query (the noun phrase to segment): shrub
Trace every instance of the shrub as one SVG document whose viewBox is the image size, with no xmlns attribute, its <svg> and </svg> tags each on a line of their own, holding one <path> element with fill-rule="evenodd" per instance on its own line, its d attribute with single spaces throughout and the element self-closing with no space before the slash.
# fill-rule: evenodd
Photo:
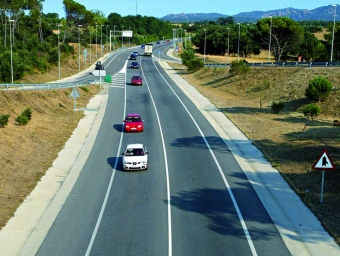
<svg viewBox="0 0 340 256">
<path fill-rule="evenodd" d="M 188 71 L 196 71 L 204 67 L 204 64 L 202 60 L 198 58 L 194 58 L 196 59 L 193 59 L 189 61 L 188 62 L 186 66 L 187 66 Z"/>
<path fill-rule="evenodd" d="M 312 103 L 307 105 L 303 108 L 303 112 L 304 116 L 308 118 L 309 121 L 309 118 L 314 119 L 314 117 L 317 117 L 321 111 L 321 108 L 317 105 Z"/>
<path fill-rule="evenodd" d="M 305 92 L 305 96 L 310 99 L 314 101 L 322 101 L 329 96 L 330 93 L 332 89 L 332 85 L 325 77 L 317 76 L 309 82 L 309 86 L 307 88 Z"/>
<path fill-rule="evenodd" d="M 0 115 L 0 128 L 4 128 L 8 123 L 8 122 L 10 115 L 8 114 L 3 114 L 5 115 Z"/>
<path fill-rule="evenodd" d="M 29 121 L 27 117 L 27 116 L 20 114 L 22 115 L 20 115 L 14 120 L 20 125 L 24 125 L 28 124 L 28 120 Z"/>
<path fill-rule="evenodd" d="M 90 92 L 89 91 L 88 87 L 84 86 L 80 86 L 79 88 L 86 92 Z"/>
<path fill-rule="evenodd" d="M 244 75 L 242 76 L 246 77 L 246 74 L 250 71 L 250 67 L 247 65 L 247 61 L 245 60 L 234 60 L 236 61 L 232 61 L 231 67 L 229 71 L 229 73 L 237 75 Z"/>
<path fill-rule="evenodd" d="M 281 102 L 275 103 L 274 101 L 271 106 L 272 111 L 277 114 L 284 109 L 285 105 L 285 103 Z"/>
<path fill-rule="evenodd" d="M 30 108 L 26 108 L 21 114 L 21 115 L 26 116 L 28 120 L 31 120 L 32 114 L 32 110 Z"/>
</svg>

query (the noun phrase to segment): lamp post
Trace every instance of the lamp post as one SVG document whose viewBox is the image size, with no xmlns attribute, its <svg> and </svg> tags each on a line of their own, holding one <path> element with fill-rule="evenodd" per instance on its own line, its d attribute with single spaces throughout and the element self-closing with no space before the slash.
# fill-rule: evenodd
<svg viewBox="0 0 340 256">
<path fill-rule="evenodd" d="M 333 54 L 334 38 L 335 23 L 336 11 L 336 6 L 338 5 L 334 4 L 332 5 L 334 8 L 334 21 L 333 25 L 332 40 L 331 53 L 331 57 L 330 62 L 332 62 L 333 58 Z"/>
<path fill-rule="evenodd" d="M 231 28 L 227 27 L 228 33 L 228 58 L 229 56 L 229 44 L 230 40 L 229 42 L 230 34 L 230 29 Z"/>
<path fill-rule="evenodd" d="M 92 27 L 89 27 L 90 41 L 90 66 L 92 63 L 92 41 L 91 38 L 92 40 L 91 35 L 91 31 Z"/>
<path fill-rule="evenodd" d="M 114 25 L 114 43 L 113 41 L 114 51 L 115 49 L 115 42 L 116 38 L 115 33 L 115 29 L 116 25 Z"/>
<path fill-rule="evenodd" d="M 123 47 L 123 30 L 124 26 L 122 26 L 122 49 Z"/>
<path fill-rule="evenodd" d="M 129 48 L 130 46 L 130 35 L 129 37 Z M 130 25 L 129 27 L 129 32 L 130 30 Z"/>
<path fill-rule="evenodd" d="M 108 50 L 107 44 L 108 30 L 108 25 L 106 25 L 106 46 Z M 107 52 L 108 54 L 108 51 Z"/>
<path fill-rule="evenodd" d="M 270 62 L 271 52 L 271 41 L 272 27 L 272 16 L 269 16 L 270 20 L 271 18 L 270 28 L 270 32 L 269 45 L 268 60 L 268 62 Z"/>
<path fill-rule="evenodd" d="M 186 30 L 184 30 L 184 48 L 186 51 Z M 164 38 L 163 36 L 163 40 L 164 42 Z"/>
<path fill-rule="evenodd" d="M 240 23 L 237 23 L 237 24 L 239 27 L 238 40 L 238 61 L 239 59 L 239 55 L 240 41 Z"/>
<path fill-rule="evenodd" d="M 205 65 L 205 61 L 206 47 L 206 29 L 204 29 L 205 33 L 205 37 L 204 46 L 204 63 Z"/>
<path fill-rule="evenodd" d="M 101 25 L 101 46 L 100 44 L 101 52 L 101 58 L 103 55 L 103 51 L 102 38 L 102 29 L 104 25 Z"/>
<path fill-rule="evenodd" d="M 10 42 L 11 58 L 11 81 L 13 85 L 13 79 L 14 81 L 13 76 L 13 64 L 12 49 L 12 36 L 11 27 L 12 27 L 11 23 L 15 22 L 13 21 L 15 20 L 9 20 L 10 23 L 9 22 L 10 28 Z"/>
<path fill-rule="evenodd" d="M 80 27 L 82 27 L 82 25 L 78 25 L 78 69 L 80 72 Z"/>
<path fill-rule="evenodd" d="M 97 42 L 97 29 L 98 25 L 96 23 L 96 59 L 98 59 L 98 55 Z"/>
<path fill-rule="evenodd" d="M 58 78 L 60 78 L 60 45 L 59 40 L 60 30 L 60 26 L 63 26 L 60 24 L 58 24 Z"/>
</svg>

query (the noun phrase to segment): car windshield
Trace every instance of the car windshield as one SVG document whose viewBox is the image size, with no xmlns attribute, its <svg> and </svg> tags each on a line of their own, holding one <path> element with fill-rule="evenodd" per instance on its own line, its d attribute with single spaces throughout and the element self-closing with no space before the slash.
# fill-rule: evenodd
<svg viewBox="0 0 340 256">
<path fill-rule="evenodd" d="M 139 117 L 132 117 L 130 116 L 125 118 L 127 119 L 124 121 L 129 122 L 140 122 L 141 120 L 141 118 Z"/>
<path fill-rule="evenodd" d="M 124 155 L 129 156 L 140 156 L 145 155 L 143 148 L 129 148 L 126 150 L 126 154 Z"/>
<path fill-rule="evenodd" d="M 141 77 L 135 76 L 136 77 L 132 77 L 134 78 L 132 79 L 141 80 Z"/>
</svg>

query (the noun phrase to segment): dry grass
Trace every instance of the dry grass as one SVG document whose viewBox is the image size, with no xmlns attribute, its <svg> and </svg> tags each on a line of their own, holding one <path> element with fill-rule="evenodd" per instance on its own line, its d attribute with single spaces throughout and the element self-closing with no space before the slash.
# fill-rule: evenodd
<svg viewBox="0 0 340 256">
<path fill-rule="evenodd" d="M 57 89 L 59 90 L 41 91 L 0 91 L 0 115 L 6 114 L 10 114 L 9 124 L 4 128 L 0 128 L 0 198 L 0 227 L 3 227 L 14 213 L 16 209 L 33 189 L 41 178 L 52 164 L 77 125 L 83 114 L 79 112 L 74 113 L 73 108 L 73 99 L 69 97 L 72 89 Z M 88 92 L 78 88 L 81 97 L 77 99 L 77 107 L 86 107 L 89 99 L 99 92 L 98 86 L 91 85 Z M 27 76 L 24 81 L 37 83 L 55 80 L 58 75 L 57 68 L 54 68 L 50 73 Z M 15 119 L 25 108 L 32 108 L 32 118 L 26 126 L 20 126 L 15 123 Z M 72 58 L 62 66 L 61 73 L 64 76 L 74 74 L 78 72 L 77 62 Z"/>
<path fill-rule="evenodd" d="M 252 68 L 246 78 L 235 76 L 230 76 L 228 68 L 206 68 L 194 73 L 187 73 L 182 65 L 170 64 L 191 84 L 221 110 L 266 156 L 288 182 L 292 188 L 319 219 L 324 227 L 336 240 L 340 245 L 340 214 L 338 210 L 340 206 L 340 179 L 339 170 L 326 172 L 325 186 L 323 204 L 320 204 L 321 172 L 311 170 L 311 166 L 324 148 L 328 149 L 335 165 L 340 167 L 340 127 L 333 125 L 333 119 L 339 119 L 340 113 L 340 80 L 338 68 Z M 303 94 L 309 82 L 315 75 L 324 76 L 332 82 L 334 89 L 331 96 L 325 102 L 321 102 L 322 114 L 302 132 L 307 121 L 300 109 L 309 102 Z M 283 112 L 277 114 L 273 114 L 270 107 L 272 102 L 280 102 L 285 102 L 286 106 Z M 208 58 L 217 58 L 212 56 Z"/>
</svg>

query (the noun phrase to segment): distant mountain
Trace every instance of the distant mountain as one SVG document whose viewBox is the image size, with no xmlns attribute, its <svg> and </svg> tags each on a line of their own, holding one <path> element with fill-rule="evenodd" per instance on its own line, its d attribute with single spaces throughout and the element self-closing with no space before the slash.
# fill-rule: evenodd
<svg viewBox="0 0 340 256">
<path fill-rule="evenodd" d="M 334 19 L 334 13 L 335 9 L 333 5 L 329 5 L 310 10 L 304 9 L 302 10 L 289 7 L 289 8 L 275 10 L 263 11 L 242 12 L 233 16 L 236 22 L 244 22 L 246 21 L 251 22 L 255 22 L 259 19 L 265 18 L 270 16 L 274 17 L 279 16 L 285 16 L 297 21 L 308 20 L 315 20 L 330 21 Z M 231 16 L 218 13 L 189 13 L 187 14 L 183 13 L 178 14 L 169 14 L 159 19 L 163 20 L 173 22 L 194 22 L 208 20 L 216 21 L 220 17 L 227 17 Z M 339 17 L 337 15 L 335 19 L 339 21 Z"/>
</svg>

